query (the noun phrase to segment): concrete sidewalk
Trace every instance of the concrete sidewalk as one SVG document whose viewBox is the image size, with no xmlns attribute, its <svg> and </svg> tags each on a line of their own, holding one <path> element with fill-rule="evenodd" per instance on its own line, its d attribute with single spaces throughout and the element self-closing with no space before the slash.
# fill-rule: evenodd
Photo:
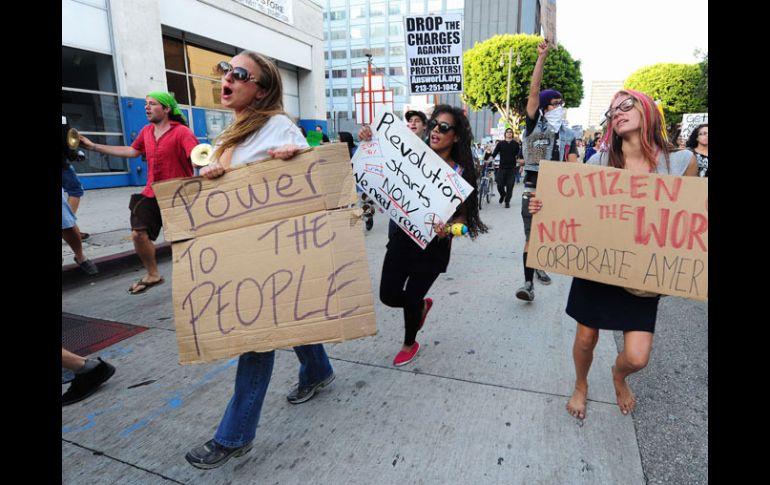
<svg viewBox="0 0 770 485">
<path fill-rule="evenodd" d="M 144 187 L 121 187 L 117 188 L 91 190 L 87 191 L 81 200 L 77 215 L 77 224 L 81 231 L 89 233 L 90 237 L 83 243 L 84 252 L 88 258 L 94 261 L 101 270 L 109 270 L 108 266 L 124 263 L 139 263 L 131 238 L 129 202 L 132 194 L 141 192 Z M 62 239 L 62 271 L 66 277 L 79 276 L 80 271 L 78 265 L 74 263 L 74 255 L 70 247 Z M 170 253 L 170 246 L 164 240 L 162 231 L 155 243 L 159 256 Z"/>
<path fill-rule="evenodd" d="M 99 354 L 117 366 L 117 373 L 95 396 L 62 409 L 62 483 L 170 483 L 463 484 L 646 484 L 633 418 L 619 414 L 609 371 L 618 351 L 611 332 L 602 332 L 589 378 L 590 390 L 587 419 L 580 423 L 563 409 L 575 382 L 571 353 L 576 323 L 563 312 L 571 278 L 553 274 L 552 286 L 536 285 L 536 300 L 529 304 L 512 297 L 522 278 L 520 197 L 514 196 L 510 210 L 494 202 L 480 214 L 492 231 L 473 242 L 466 238 L 455 240 L 448 272 L 440 276 L 429 294 L 437 302 L 418 338 L 423 347 L 414 363 L 398 369 L 390 364 L 403 339 L 403 313 L 379 303 L 379 279 L 387 234 L 387 219 L 379 213 L 373 230 L 365 235 L 378 329 L 377 336 L 326 346 L 338 379 L 311 401 L 293 407 L 284 397 L 295 383 L 298 363 L 292 350 L 277 350 L 275 367 L 252 452 L 213 471 L 193 469 L 183 458 L 187 450 L 212 438 L 232 390 L 237 359 L 179 366 L 174 328 L 170 257 L 160 257 L 160 270 L 168 282 L 138 296 L 127 295 L 126 288 L 141 272 L 141 266 L 125 266 L 88 279 L 88 284 L 74 280 L 63 283 L 62 311 L 150 327 L 147 331 L 109 347 Z M 102 257 L 127 245 L 128 198 L 135 188 L 88 192 L 83 200 L 79 223 L 94 239 L 91 257 Z"/>
</svg>

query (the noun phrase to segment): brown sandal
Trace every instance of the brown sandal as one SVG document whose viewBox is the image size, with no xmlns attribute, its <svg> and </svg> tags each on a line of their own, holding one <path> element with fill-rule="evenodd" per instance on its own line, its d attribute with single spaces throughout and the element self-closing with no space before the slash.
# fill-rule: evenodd
<svg viewBox="0 0 770 485">
<path fill-rule="evenodd" d="M 141 279 L 135 283 L 128 289 L 128 293 L 135 295 L 143 293 L 152 287 L 163 283 L 165 278 L 161 277 L 160 280 L 153 282 L 147 282 Z"/>
</svg>

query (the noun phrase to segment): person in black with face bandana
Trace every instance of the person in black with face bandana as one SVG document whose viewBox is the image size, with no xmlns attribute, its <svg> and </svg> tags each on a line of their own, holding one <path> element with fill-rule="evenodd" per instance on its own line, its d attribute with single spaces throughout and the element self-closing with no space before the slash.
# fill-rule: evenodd
<svg viewBox="0 0 770 485">
<path fill-rule="evenodd" d="M 560 92 L 553 90 L 540 91 L 540 84 L 542 80 L 544 66 L 548 53 L 549 46 L 546 40 L 538 45 L 538 57 L 532 78 L 527 106 L 526 127 L 522 141 L 522 147 L 525 163 L 524 192 L 522 198 L 522 215 L 526 238 L 523 256 L 524 265 L 525 283 L 516 293 L 517 298 L 526 301 L 534 301 L 533 277 L 535 273 L 541 283 L 547 285 L 551 283 L 550 277 L 543 271 L 526 267 L 528 244 L 532 220 L 528 207 L 528 198 L 535 195 L 540 160 L 577 162 L 577 151 L 574 134 L 564 120 L 564 103 Z"/>
</svg>

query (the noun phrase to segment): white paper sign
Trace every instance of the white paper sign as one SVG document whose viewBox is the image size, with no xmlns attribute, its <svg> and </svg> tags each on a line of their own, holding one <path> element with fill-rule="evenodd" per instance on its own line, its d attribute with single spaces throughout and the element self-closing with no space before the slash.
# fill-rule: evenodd
<svg viewBox="0 0 770 485">
<path fill-rule="evenodd" d="M 389 110 L 379 110 L 372 126 L 373 136 L 372 141 L 360 143 L 352 161 L 357 185 L 383 209 L 385 213 L 423 249 L 428 245 L 435 235 L 433 225 L 447 221 L 454 213 L 456 209 L 474 190 L 467 182 Z"/>
<path fill-rule="evenodd" d="M 409 16 L 404 18 L 407 64 L 410 94 L 454 93 L 463 91 L 463 81 L 462 14 L 446 14 L 445 15 Z"/>
<path fill-rule="evenodd" d="M 701 124 L 708 124 L 708 113 L 688 113 L 684 114 L 682 119 L 680 136 L 686 141 L 689 137 L 691 133 L 695 128 Z"/>
</svg>

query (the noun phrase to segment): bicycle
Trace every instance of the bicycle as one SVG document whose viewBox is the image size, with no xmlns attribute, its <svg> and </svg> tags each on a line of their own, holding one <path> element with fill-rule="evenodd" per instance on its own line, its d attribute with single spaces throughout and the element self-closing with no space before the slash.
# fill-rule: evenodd
<svg viewBox="0 0 770 485">
<path fill-rule="evenodd" d="M 479 210 L 481 210 L 483 205 L 484 199 L 488 205 L 489 204 L 494 190 L 494 172 L 490 165 L 483 169 L 483 172 L 479 183 Z"/>
</svg>

